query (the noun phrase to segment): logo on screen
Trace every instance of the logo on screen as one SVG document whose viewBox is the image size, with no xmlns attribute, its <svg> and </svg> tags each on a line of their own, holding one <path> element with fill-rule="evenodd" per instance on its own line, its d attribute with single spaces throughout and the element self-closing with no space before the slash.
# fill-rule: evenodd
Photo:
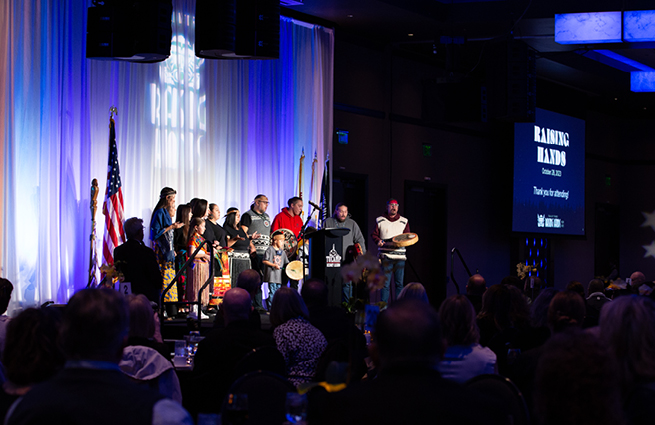
<svg viewBox="0 0 655 425">
<path fill-rule="evenodd" d="M 537 214 L 537 226 L 540 227 L 545 227 L 545 215 L 543 215 Z"/>
</svg>

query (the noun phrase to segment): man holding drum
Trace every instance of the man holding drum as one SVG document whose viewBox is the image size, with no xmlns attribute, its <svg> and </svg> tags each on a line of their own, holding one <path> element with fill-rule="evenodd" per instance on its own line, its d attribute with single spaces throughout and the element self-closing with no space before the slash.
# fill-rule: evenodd
<svg viewBox="0 0 655 425">
<path fill-rule="evenodd" d="M 303 221 L 301 217 L 303 206 L 303 200 L 298 197 L 293 197 L 288 200 L 288 207 L 283 208 L 280 213 L 276 215 L 273 221 L 271 232 L 274 232 L 279 229 L 284 228 L 291 230 L 296 238 L 298 238 L 303 225 Z"/>
<path fill-rule="evenodd" d="M 372 237 L 378 247 L 378 253 L 382 264 L 385 277 L 385 282 L 384 287 L 380 290 L 381 300 L 386 303 L 389 299 L 391 276 L 393 273 L 395 285 L 395 295 L 392 299 L 396 300 L 403 287 L 404 272 L 406 257 L 406 248 L 403 246 L 400 247 L 391 241 L 393 237 L 403 233 L 410 233 L 408 219 L 398 214 L 399 208 L 398 201 L 392 198 L 387 203 L 387 213 L 375 219 L 377 225 Z"/>
</svg>

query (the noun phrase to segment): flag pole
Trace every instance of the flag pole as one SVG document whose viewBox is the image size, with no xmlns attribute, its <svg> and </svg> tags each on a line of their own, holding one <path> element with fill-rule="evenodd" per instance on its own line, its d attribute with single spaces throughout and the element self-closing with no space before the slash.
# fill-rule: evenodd
<svg viewBox="0 0 655 425">
<path fill-rule="evenodd" d="M 117 108 L 113 105 L 110 109 L 108 170 L 106 191 L 103 206 L 103 215 L 105 215 L 105 228 L 103 240 L 103 266 L 100 270 L 107 269 L 113 269 L 114 262 L 113 255 L 114 248 L 126 240 L 123 227 L 123 206 L 122 185 L 120 175 L 115 129 L 114 115 L 117 114 Z"/>
<path fill-rule="evenodd" d="M 96 178 L 91 181 L 90 198 L 91 220 L 92 226 L 90 240 L 90 257 L 89 272 L 87 288 L 97 286 L 97 275 L 96 277 L 97 265 L 96 240 L 96 222 L 95 218 L 97 209 L 97 198 L 99 191 L 98 182 Z"/>
<path fill-rule="evenodd" d="M 303 182 L 303 165 L 305 157 L 304 148 L 305 147 L 303 147 L 299 162 L 299 167 L 298 188 L 298 194 L 297 196 L 302 199 L 303 197 L 303 190 L 302 186 Z"/>
</svg>

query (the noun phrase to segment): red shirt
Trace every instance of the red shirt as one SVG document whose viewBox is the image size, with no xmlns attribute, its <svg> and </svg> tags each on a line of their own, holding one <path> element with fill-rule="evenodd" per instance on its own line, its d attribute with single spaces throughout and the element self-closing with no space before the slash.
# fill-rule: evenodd
<svg viewBox="0 0 655 425">
<path fill-rule="evenodd" d="M 303 226 L 303 219 L 299 216 L 291 216 L 287 207 L 284 207 L 280 213 L 276 215 L 273 221 L 271 229 L 271 233 L 281 228 L 285 228 L 293 232 L 293 233 L 297 239 Z"/>
</svg>

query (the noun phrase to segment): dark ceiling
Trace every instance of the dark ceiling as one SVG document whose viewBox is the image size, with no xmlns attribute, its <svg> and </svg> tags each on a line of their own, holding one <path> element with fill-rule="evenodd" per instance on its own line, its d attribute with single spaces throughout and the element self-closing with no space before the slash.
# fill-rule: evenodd
<svg viewBox="0 0 655 425">
<path fill-rule="evenodd" d="M 594 45 L 562 45 L 554 42 L 554 15 L 558 13 L 573 13 L 603 11 L 655 9 L 655 2 L 639 0 L 612 1 L 606 0 L 583 1 L 569 0 L 490 0 L 484 1 L 442 0 L 304 0 L 304 4 L 286 7 L 283 12 L 294 11 L 321 19 L 333 24 L 338 40 L 350 37 L 368 40 L 381 46 L 391 46 L 398 51 L 439 64 L 454 74 L 468 75 L 474 72 L 483 72 L 484 64 L 494 45 L 504 42 L 509 38 L 522 41 L 536 51 L 536 68 L 539 81 L 564 87 L 604 102 L 614 102 L 614 108 L 644 111 L 655 107 L 655 93 L 631 93 L 629 70 L 621 70 L 593 59 L 593 50 L 610 50 L 655 69 L 655 45 L 600 44 Z M 445 45 L 446 40 L 455 40 L 463 44 Z"/>
</svg>

